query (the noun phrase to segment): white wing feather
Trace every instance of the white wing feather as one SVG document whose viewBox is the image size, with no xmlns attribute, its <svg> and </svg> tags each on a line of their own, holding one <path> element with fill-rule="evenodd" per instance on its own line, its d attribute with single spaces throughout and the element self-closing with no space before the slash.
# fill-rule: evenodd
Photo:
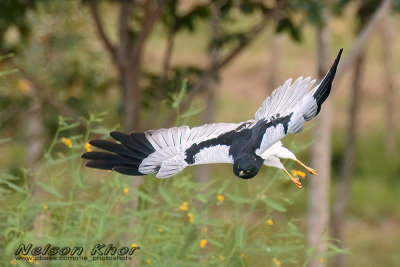
<svg viewBox="0 0 400 267">
<path fill-rule="evenodd" d="M 182 170 L 188 165 L 185 160 L 186 156 L 185 151 L 194 144 L 198 144 L 209 139 L 215 138 L 224 133 L 234 130 L 239 127 L 242 123 L 212 123 L 190 129 L 188 126 L 146 131 L 145 133 L 146 137 L 156 151 L 143 160 L 139 167 L 139 172 L 146 174 L 157 172 L 157 178 L 166 178 L 174 175 Z M 229 154 L 229 147 L 221 145 L 217 145 L 209 148 L 204 148 L 195 155 L 195 164 L 222 163 L 232 163 L 232 158 Z"/>
<path fill-rule="evenodd" d="M 260 120 L 264 118 L 269 118 L 277 114 L 280 114 L 280 117 L 287 115 L 290 110 L 308 93 L 310 89 L 314 84 L 316 80 L 312 80 L 308 77 L 304 79 L 300 77 L 291 85 L 292 79 L 288 79 L 283 85 L 274 90 L 271 96 L 267 97 L 260 108 L 258 110 L 255 115 L 255 120 Z"/>
</svg>

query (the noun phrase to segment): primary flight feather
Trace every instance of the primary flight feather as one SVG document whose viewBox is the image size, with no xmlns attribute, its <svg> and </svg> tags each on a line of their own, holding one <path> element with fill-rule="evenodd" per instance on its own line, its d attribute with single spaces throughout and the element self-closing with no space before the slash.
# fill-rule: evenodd
<svg viewBox="0 0 400 267">
<path fill-rule="evenodd" d="M 334 63 L 334 64 L 319 84 L 313 88 L 316 80 L 300 77 L 292 83 L 292 79 L 287 80 L 283 85 L 276 89 L 263 103 L 255 115 L 255 119 L 239 123 L 220 123 L 208 124 L 190 129 L 186 126 L 140 132 L 134 132 L 127 134 L 115 131 L 110 133 L 110 136 L 120 143 L 96 139 L 88 142 L 92 145 L 107 152 L 96 151 L 84 153 L 81 157 L 89 160 L 84 166 L 100 169 L 110 170 L 129 175 L 145 175 L 155 173 L 158 178 L 167 178 L 178 173 L 188 166 L 201 164 L 224 163 L 233 164 L 233 171 L 236 176 L 246 179 L 252 178 L 256 175 L 263 164 L 283 169 L 298 187 L 302 187 L 300 181 L 289 174 L 280 162 L 279 158 L 287 158 L 295 160 L 304 166 L 309 171 L 315 174 L 314 170 L 304 165 L 287 149 L 283 147 L 280 141 L 285 135 L 302 131 L 304 122 L 310 120 L 318 114 L 323 103 L 330 94 L 332 84 L 342 52 L 341 48 Z"/>
</svg>

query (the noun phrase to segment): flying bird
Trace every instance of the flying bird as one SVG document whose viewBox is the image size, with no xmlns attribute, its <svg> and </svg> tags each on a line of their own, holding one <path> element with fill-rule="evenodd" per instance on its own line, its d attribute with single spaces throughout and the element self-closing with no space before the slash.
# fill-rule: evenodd
<svg viewBox="0 0 400 267">
<path fill-rule="evenodd" d="M 90 140 L 90 144 L 105 151 L 85 152 L 81 157 L 88 160 L 85 165 L 87 167 L 108 170 L 113 170 L 122 174 L 139 176 L 155 173 L 157 178 L 168 178 L 180 172 L 188 166 L 204 164 L 223 163 L 229 163 L 233 165 L 233 173 L 240 178 L 247 179 L 255 177 L 263 164 L 281 169 L 285 171 L 298 188 L 302 187 L 300 180 L 291 176 L 280 162 L 280 158 L 288 158 L 297 161 L 311 173 L 316 174 L 314 170 L 297 160 L 293 153 L 282 146 L 280 139 L 290 133 L 298 133 L 302 131 L 304 122 L 311 120 L 320 112 L 321 106 L 330 93 L 336 71 L 343 49 L 340 49 L 336 59 L 328 72 L 319 84 L 314 87 L 316 80 L 300 77 L 292 83 L 292 79 L 288 79 L 283 85 L 274 90 L 272 94 L 266 99 L 256 113 L 254 119 L 238 123 L 214 123 L 192 128 L 185 126 L 166 129 L 150 130 L 143 132 L 133 132 L 126 134 L 116 131 L 110 133 L 111 137 L 120 143 L 98 139 Z"/>
</svg>

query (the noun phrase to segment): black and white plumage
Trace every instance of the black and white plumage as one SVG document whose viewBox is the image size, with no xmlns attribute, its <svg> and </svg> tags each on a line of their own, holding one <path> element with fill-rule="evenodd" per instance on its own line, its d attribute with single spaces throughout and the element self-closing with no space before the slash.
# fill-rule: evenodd
<svg viewBox="0 0 400 267">
<path fill-rule="evenodd" d="M 329 95 L 338 64 L 342 53 L 341 49 L 332 67 L 320 83 L 312 89 L 316 81 L 309 78 L 300 77 L 292 83 L 292 79 L 287 80 L 283 85 L 276 89 L 263 103 L 255 115 L 255 119 L 239 123 L 220 123 L 208 124 L 191 129 L 187 126 L 178 127 L 126 134 L 119 132 L 111 132 L 110 135 L 120 143 L 103 140 L 90 140 L 90 144 L 107 152 L 86 152 L 81 157 L 89 160 L 84 166 L 100 169 L 112 170 L 129 175 L 145 175 L 155 173 L 158 178 L 165 178 L 175 175 L 188 166 L 201 164 L 222 163 L 228 163 L 233 164 L 233 173 L 239 177 L 246 179 L 254 177 L 264 163 L 272 167 L 274 162 L 268 162 L 268 156 L 271 160 L 275 157 L 279 158 L 280 145 L 276 145 L 285 135 L 302 131 L 304 122 L 310 120 L 318 114 L 323 103 Z M 272 154 L 267 152 L 272 150 Z"/>
</svg>

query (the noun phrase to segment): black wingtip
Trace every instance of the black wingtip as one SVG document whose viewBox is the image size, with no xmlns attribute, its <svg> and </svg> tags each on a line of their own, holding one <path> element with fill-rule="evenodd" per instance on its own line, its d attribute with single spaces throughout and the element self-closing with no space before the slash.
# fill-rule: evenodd
<svg viewBox="0 0 400 267">
<path fill-rule="evenodd" d="M 318 106 L 316 116 L 320 111 L 322 103 L 326 100 L 330 93 L 332 85 L 332 83 L 335 77 L 336 72 L 343 50 L 343 48 L 341 48 L 332 66 L 324 78 L 319 85 L 319 87 L 313 96 L 316 101 Z"/>
<path fill-rule="evenodd" d="M 339 51 L 334 63 L 333 66 L 332 66 L 330 71 L 334 72 L 333 73 L 333 76 L 335 76 L 338 64 L 341 58 L 342 52 L 343 52 L 343 48 L 342 47 Z"/>
<path fill-rule="evenodd" d="M 100 140 L 98 139 L 91 139 L 93 140 L 89 140 L 88 143 L 93 146 L 97 145 L 96 144 L 96 141 Z"/>
<path fill-rule="evenodd" d="M 326 81 L 331 84 L 334 78 L 335 78 L 337 67 L 340 61 L 343 50 L 343 48 L 342 47 L 339 51 L 337 56 L 335 60 L 328 73 L 324 78 L 324 80 L 328 80 Z M 323 82 L 322 80 L 321 84 Z"/>
<path fill-rule="evenodd" d="M 120 135 L 118 134 L 123 134 L 121 132 L 117 131 L 111 131 L 109 134 L 111 137 L 117 140 L 115 137 L 116 136 Z"/>
<path fill-rule="evenodd" d="M 88 160 L 85 164 L 85 167 L 107 170 L 114 170 L 121 173 L 129 175 L 144 175 L 139 171 L 139 167 L 145 158 L 155 151 L 151 144 L 147 139 L 144 133 L 135 132 L 128 135 L 117 131 L 110 132 L 110 134 L 118 143 L 106 140 L 98 139 L 93 139 L 88 142 L 91 145 L 104 151 L 94 151 L 86 152 L 81 155 L 81 158 Z"/>
</svg>

